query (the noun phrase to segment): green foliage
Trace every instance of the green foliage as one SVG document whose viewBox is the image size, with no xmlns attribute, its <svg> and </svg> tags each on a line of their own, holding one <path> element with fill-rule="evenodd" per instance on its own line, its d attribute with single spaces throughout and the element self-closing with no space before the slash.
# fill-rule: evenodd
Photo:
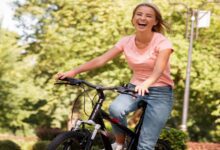
<svg viewBox="0 0 220 150">
<path fill-rule="evenodd" d="M 0 150 L 21 150 L 20 146 L 14 142 L 10 140 L 1 140 L 0 143 Z"/>
<path fill-rule="evenodd" d="M 101 54 L 114 45 L 121 36 L 131 33 L 133 29 L 131 28 L 130 19 L 125 19 L 123 11 L 128 12 L 122 1 L 120 1 L 113 3 L 109 0 L 103 1 L 92 1 L 86 2 L 82 0 L 80 1 L 66 1 L 63 3 L 57 0 L 58 1 L 48 1 L 42 4 L 37 1 L 29 1 L 18 10 L 18 15 L 30 14 L 40 22 L 36 26 L 36 30 L 41 30 L 33 34 L 37 42 L 34 42 L 27 48 L 28 54 L 27 56 L 37 54 L 37 62 L 32 73 L 35 85 L 43 88 L 43 90 L 47 91 L 48 96 L 47 105 L 41 107 L 41 111 L 48 112 L 45 116 L 50 116 L 55 121 L 52 121 L 52 126 L 62 127 L 60 123 L 64 121 L 68 118 L 69 110 L 62 111 L 70 106 L 70 100 L 66 88 L 54 88 L 52 76 L 59 70 L 68 70 L 75 66 L 77 66 Z M 129 81 L 130 71 L 127 67 L 126 63 L 122 57 L 114 60 L 104 67 L 79 76 L 83 78 L 91 79 L 96 83 L 106 85 L 110 83 L 114 86 L 123 82 L 125 83 Z M 23 120 L 25 121 L 29 120 L 28 123 L 35 118 L 40 115 L 40 111 L 36 111 Z M 77 91 L 72 91 L 70 97 L 74 97 Z M 32 99 L 27 99 L 32 105 L 35 103 Z M 42 27 L 40 23 L 44 24 Z M 118 11 L 120 7 L 121 11 Z M 25 111 L 28 108 L 24 108 Z"/>
<path fill-rule="evenodd" d="M 13 92 L 17 87 L 18 86 L 17 77 L 19 69 L 17 69 L 18 62 L 19 56 L 19 52 L 21 52 L 24 47 L 17 44 L 18 36 L 16 33 L 7 31 L 8 30 L 0 29 L 0 38 L 1 36 L 0 45 L 0 100 L 1 98 L 0 105 L 0 127 L 7 130 L 16 131 L 19 125 L 18 121 L 14 116 L 18 115 L 17 114 L 17 110 L 19 102 L 14 99 L 13 97 L 15 96 Z"/>
<path fill-rule="evenodd" d="M 180 130 L 178 130 L 174 128 L 167 128 L 163 129 L 161 134 L 160 137 L 162 139 L 168 142 L 173 150 L 186 150 L 187 146 L 186 143 L 188 139 L 187 133 L 184 132 Z"/>
<path fill-rule="evenodd" d="M 79 0 L 75 1 L 63 0 L 27 0 L 22 4 L 18 4 L 16 15 L 24 30 L 24 34 L 20 38 L 28 44 L 18 45 L 18 35 L 0 28 L 1 37 L 0 44 L 0 124 L 1 130 L 14 132 L 21 131 L 26 135 L 26 131 L 32 130 L 38 126 L 55 127 L 65 128 L 70 112 L 71 102 L 76 96 L 79 91 L 68 87 L 59 87 L 54 85 L 53 75 L 60 71 L 66 71 L 102 54 L 116 43 L 121 37 L 133 33 L 133 28 L 130 22 L 132 10 L 139 0 L 119 0 L 115 1 L 109 0 L 99 0 L 93 1 Z M 220 111 L 219 86 L 220 88 L 219 75 L 220 66 L 219 61 L 220 55 L 219 51 L 220 45 L 220 22 L 219 18 L 220 12 L 220 6 L 213 3 L 208 3 L 204 0 L 193 1 L 183 0 L 181 2 L 194 9 L 199 8 L 205 10 L 211 10 L 212 15 L 210 28 L 204 29 L 198 29 L 198 38 L 194 40 L 192 60 L 188 126 L 190 140 L 211 141 L 220 141 L 220 120 L 219 122 Z M 189 40 L 185 38 L 187 12 L 185 7 L 181 4 L 173 5 L 166 3 L 162 3 L 158 0 L 154 0 L 160 9 L 165 19 L 171 26 L 172 31 L 165 34 L 173 41 L 174 51 L 171 58 L 172 76 L 175 82 L 175 103 L 171 118 L 168 123 L 172 127 L 178 128 L 181 123 L 182 108 L 184 91 Z M 78 75 L 77 77 L 85 79 L 95 84 L 108 85 L 116 85 L 129 82 L 131 73 L 122 55 L 103 67 L 89 72 Z M 104 107 L 107 108 L 114 95 L 109 94 L 108 101 Z M 78 105 L 78 110 L 81 110 L 81 101 Z M 27 17 L 33 21 L 26 21 Z M 174 3 L 178 1 L 169 1 Z M 19 53 L 25 50 L 25 53 Z"/>
<path fill-rule="evenodd" d="M 37 141 L 33 146 L 33 150 L 47 150 L 48 144 L 49 146 L 50 141 Z"/>
</svg>

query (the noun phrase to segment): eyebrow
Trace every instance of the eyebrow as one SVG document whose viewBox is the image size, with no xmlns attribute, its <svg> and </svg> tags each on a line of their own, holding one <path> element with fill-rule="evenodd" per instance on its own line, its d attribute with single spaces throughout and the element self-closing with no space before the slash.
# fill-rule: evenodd
<svg viewBox="0 0 220 150">
<path fill-rule="evenodd" d="M 149 15 L 153 16 L 155 14 L 148 13 L 145 15 Z M 137 10 L 136 14 L 140 13 L 143 14 L 143 12 L 138 12 Z"/>
</svg>

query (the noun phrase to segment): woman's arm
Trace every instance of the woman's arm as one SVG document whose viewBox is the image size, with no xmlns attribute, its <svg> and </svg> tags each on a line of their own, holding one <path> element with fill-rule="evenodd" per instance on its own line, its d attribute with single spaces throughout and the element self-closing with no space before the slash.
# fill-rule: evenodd
<svg viewBox="0 0 220 150">
<path fill-rule="evenodd" d="M 58 73 L 56 77 L 58 79 L 62 79 L 66 77 L 73 77 L 78 74 L 84 72 L 100 67 L 107 63 L 110 59 L 111 60 L 117 56 L 123 51 L 121 50 L 120 50 L 116 47 L 114 47 L 112 48 L 102 55 L 93 59 L 90 61 L 86 62 L 86 63 L 79 66 L 80 67 L 74 68 L 74 69 L 67 72 L 62 73 Z"/>
<path fill-rule="evenodd" d="M 165 49 L 167 50 L 160 51 L 157 59 L 155 65 L 154 69 L 150 77 L 147 79 L 141 84 L 137 86 L 136 85 L 135 91 L 137 91 L 139 95 L 145 96 L 143 95 L 146 93 L 148 93 L 148 89 L 150 86 L 151 85 L 157 81 L 162 74 L 166 67 L 170 56 L 173 50 L 171 49 Z"/>
</svg>

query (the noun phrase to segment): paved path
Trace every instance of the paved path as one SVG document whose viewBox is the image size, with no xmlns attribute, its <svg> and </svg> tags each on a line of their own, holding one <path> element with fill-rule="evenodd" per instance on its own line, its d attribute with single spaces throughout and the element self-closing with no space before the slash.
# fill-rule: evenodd
<svg viewBox="0 0 220 150">
<path fill-rule="evenodd" d="M 220 143 L 201 143 L 193 142 L 189 142 L 187 143 L 188 149 L 186 150 L 220 150 Z"/>
</svg>

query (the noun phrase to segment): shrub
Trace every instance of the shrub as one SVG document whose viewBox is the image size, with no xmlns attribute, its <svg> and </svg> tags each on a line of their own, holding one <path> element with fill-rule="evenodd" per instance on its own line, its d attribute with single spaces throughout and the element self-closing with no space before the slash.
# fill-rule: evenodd
<svg viewBox="0 0 220 150">
<path fill-rule="evenodd" d="M 21 150 L 20 146 L 14 142 L 10 140 L 3 140 L 1 141 L 0 142 L 0 150 Z"/>
<path fill-rule="evenodd" d="M 58 134 L 62 133 L 62 130 L 58 128 L 52 128 L 44 127 L 40 127 L 36 129 L 36 133 L 37 137 L 41 140 L 51 140 L 57 136 Z"/>
<path fill-rule="evenodd" d="M 48 144 L 49 146 L 50 141 L 40 141 L 36 142 L 33 146 L 32 150 L 47 150 Z"/>
<path fill-rule="evenodd" d="M 175 150 L 186 150 L 187 146 L 186 144 L 188 137 L 188 135 L 184 132 L 180 130 L 172 128 L 165 128 L 164 130 L 163 128 L 161 135 L 160 134 L 160 139 L 162 139 L 166 141 L 170 144 L 172 149 Z"/>
</svg>

